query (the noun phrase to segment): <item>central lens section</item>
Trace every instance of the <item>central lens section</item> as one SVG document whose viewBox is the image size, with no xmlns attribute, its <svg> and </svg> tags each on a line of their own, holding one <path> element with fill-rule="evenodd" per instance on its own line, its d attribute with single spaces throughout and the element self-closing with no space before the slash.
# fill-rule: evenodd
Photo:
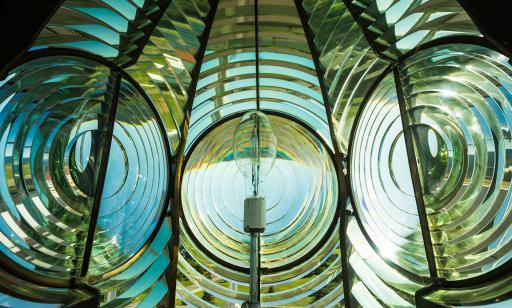
<svg viewBox="0 0 512 308">
<path fill-rule="evenodd" d="M 287 119 L 275 116 L 268 116 L 277 138 L 277 155 L 274 166 L 262 186 L 266 199 L 266 229 L 262 235 L 261 266 L 269 269 L 284 266 L 300 259 L 313 252 L 332 231 L 337 201 L 337 186 L 336 173 L 328 151 L 319 139 L 302 126 Z M 249 235 L 243 231 L 243 206 L 246 195 L 245 181 L 235 162 L 232 151 L 233 133 L 240 120 L 236 118 L 225 122 L 202 138 L 192 151 L 186 165 L 182 185 L 182 199 L 186 230 L 183 233 L 185 242 L 192 240 L 199 248 L 216 258 L 236 267 L 249 268 Z"/>
</svg>

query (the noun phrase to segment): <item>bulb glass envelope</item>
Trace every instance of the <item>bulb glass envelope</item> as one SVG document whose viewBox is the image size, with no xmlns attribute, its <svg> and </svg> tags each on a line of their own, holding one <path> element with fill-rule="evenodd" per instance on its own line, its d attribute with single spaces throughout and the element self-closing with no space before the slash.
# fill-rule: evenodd
<svg viewBox="0 0 512 308">
<path fill-rule="evenodd" d="M 270 122 L 267 116 L 262 111 L 252 111 L 243 115 L 235 131 L 233 138 L 233 152 L 235 161 L 246 181 L 246 185 L 250 184 L 246 194 L 249 196 L 258 196 L 262 193 L 260 189 L 261 183 L 263 182 L 273 166 L 276 158 L 276 145 L 277 139 Z"/>
</svg>

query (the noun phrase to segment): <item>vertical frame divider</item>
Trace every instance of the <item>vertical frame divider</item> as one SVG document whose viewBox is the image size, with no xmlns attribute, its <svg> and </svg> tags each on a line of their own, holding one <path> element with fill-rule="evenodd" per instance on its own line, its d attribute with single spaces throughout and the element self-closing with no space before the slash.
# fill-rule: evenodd
<svg viewBox="0 0 512 308">
<path fill-rule="evenodd" d="M 351 307 L 350 300 L 348 257 L 348 248 L 346 236 L 347 218 L 347 213 L 346 211 L 348 198 L 345 174 L 345 168 L 343 162 L 343 155 L 340 151 L 336 136 L 334 132 L 334 125 L 332 119 L 332 112 L 329 103 L 328 91 L 325 85 L 323 77 L 324 73 L 320 61 L 320 55 L 315 46 L 314 39 L 314 35 L 308 23 L 309 17 L 302 5 L 301 0 L 294 0 L 295 4 L 310 51 L 319 83 L 326 113 L 327 120 L 334 151 L 334 161 L 337 173 L 339 194 L 338 195 L 337 214 L 340 219 L 340 229 L 339 233 L 340 241 L 340 247 L 342 274 L 344 297 L 344 302 L 346 307 Z"/>
<path fill-rule="evenodd" d="M 175 307 L 177 276 L 177 267 L 179 251 L 179 245 L 180 227 L 179 220 L 182 214 L 181 193 L 181 183 L 184 166 L 185 156 L 185 149 L 193 103 L 204 57 L 214 18 L 217 11 L 219 0 L 210 0 L 210 9 L 205 21 L 205 28 L 200 38 L 200 47 L 196 54 L 197 57 L 195 65 L 191 73 L 192 79 L 187 92 L 187 101 L 185 105 L 185 115 L 181 131 L 181 136 L 179 146 L 173 163 L 175 168 L 173 191 L 173 203 L 170 210 L 172 237 L 168 244 L 168 248 L 170 253 L 170 263 L 169 267 L 166 271 L 166 275 L 171 277 L 166 277 L 167 281 L 171 283 L 168 285 L 169 299 L 169 307 Z"/>
<path fill-rule="evenodd" d="M 101 130 L 104 125 L 100 122 L 98 124 L 99 136 L 105 138 L 102 143 L 98 145 L 101 155 L 97 164 L 98 172 L 94 178 L 94 182 L 95 186 L 94 191 L 94 197 L 86 241 L 79 277 L 84 278 L 87 274 L 90 263 L 93 247 L 94 236 L 100 209 L 103 191 L 108 164 L 111 145 L 112 140 L 119 95 L 121 79 L 121 73 L 111 67 L 110 72 L 109 84 L 113 85 L 109 108 L 107 111 L 108 116 L 107 119 L 105 134 L 103 134 Z"/>
<path fill-rule="evenodd" d="M 430 274 L 433 283 L 437 284 L 439 279 L 437 271 L 437 267 L 430 234 L 427 214 L 424 202 L 422 189 L 420 179 L 420 175 L 415 152 L 414 145 L 413 134 L 409 120 L 408 112 L 404 95 L 399 67 L 399 63 L 393 66 L 393 74 L 400 111 L 400 115 L 404 137 L 410 171 L 418 213 L 426 256 Z"/>
<path fill-rule="evenodd" d="M 254 26 L 255 32 L 255 63 L 256 85 L 256 108 L 258 112 L 260 109 L 260 82 L 259 59 L 259 17 L 258 4 L 258 0 L 254 0 L 254 22 L 255 28 Z M 258 269 L 257 274 L 258 294 L 258 302 L 261 302 L 261 253 L 258 253 Z M 260 239 L 258 242 L 258 250 L 260 250 Z"/>
</svg>

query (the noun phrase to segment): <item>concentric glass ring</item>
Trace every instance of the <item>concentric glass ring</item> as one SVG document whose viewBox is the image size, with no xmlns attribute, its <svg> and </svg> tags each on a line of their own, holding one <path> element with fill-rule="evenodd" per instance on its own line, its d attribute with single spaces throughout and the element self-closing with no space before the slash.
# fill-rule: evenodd
<svg viewBox="0 0 512 308">
<path fill-rule="evenodd" d="M 261 267 L 269 269 L 286 266 L 304 257 L 320 244 L 332 228 L 336 211 L 337 195 L 336 173 L 328 152 L 320 140 L 302 126 L 279 116 L 268 116 L 277 137 L 277 159 L 263 186 L 263 194 L 266 198 L 267 206 L 266 230 L 262 236 Z M 196 237 L 203 247 L 217 258 L 237 267 L 248 268 L 248 249 L 249 235 L 243 231 L 243 205 L 246 195 L 244 179 L 233 160 L 232 147 L 232 137 L 239 120 L 236 118 L 228 121 L 209 132 L 196 146 L 191 152 L 185 168 L 182 185 L 182 199 L 184 218 L 192 234 L 186 231 L 182 233 L 183 237 Z"/>
<path fill-rule="evenodd" d="M 512 214 L 510 208 L 512 165 L 512 139 L 511 134 L 512 112 L 512 68 L 507 57 L 489 48 L 471 44 L 448 44 L 424 50 L 407 59 L 400 68 L 402 83 L 420 176 L 423 198 L 428 217 L 431 236 L 439 275 L 451 280 L 458 280 L 477 276 L 490 271 L 511 259 Z"/>
<path fill-rule="evenodd" d="M 88 275 L 98 275 L 111 271 L 125 262 L 138 252 L 148 241 L 155 231 L 167 206 L 167 197 L 170 192 L 169 185 L 169 158 L 166 147 L 165 136 L 158 122 L 158 114 L 153 110 L 136 87 L 123 78 L 120 85 L 119 95 L 107 168 L 105 182 L 95 234 L 92 257 Z"/>
<path fill-rule="evenodd" d="M 354 207 L 362 224 L 362 228 L 368 236 L 370 241 L 381 253 L 399 268 L 419 276 L 428 276 L 428 270 L 412 183 L 409 168 L 396 90 L 393 78 L 389 75 L 381 81 L 365 105 L 358 119 L 355 133 L 351 143 L 349 173 Z"/>
<path fill-rule="evenodd" d="M 93 60 L 74 56 L 49 56 L 34 59 L 12 70 L 0 86 L 0 206 L 2 213 L 0 217 L 0 251 L 15 263 L 52 281 L 65 282 L 84 273 L 80 271 L 97 191 L 99 168 L 107 168 L 106 176 L 92 248 L 92 254 L 87 275 L 98 277 L 113 270 L 133 257 L 145 245 L 154 232 L 166 206 L 169 172 L 168 151 L 158 116 L 150 104 L 132 83 L 107 67 Z M 101 162 L 107 138 L 106 132 L 111 118 L 115 120 L 108 161 L 102 166 Z M 116 112 L 115 119 L 110 116 L 110 112 Z M 114 102 L 118 90 L 116 110 Z"/>
<path fill-rule="evenodd" d="M 420 190 L 429 225 L 420 227 L 403 132 L 395 81 L 390 74 L 380 82 L 361 112 L 351 146 L 350 171 L 351 186 L 356 212 L 370 241 L 387 258 L 403 269 L 420 276 L 429 276 L 420 228 L 427 228 L 432 242 L 438 276 L 451 280 L 460 280 L 482 275 L 489 272 L 510 260 L 512 217 L 510 209 L 512 150 L 510 127 L 512 120 L 512 68 L 507 57 L 485 46 L 459 43 L 442 45 L 422 50 L 406 59 L 398 68 L 398 76 L 403 92 L 407 123 L 419 174 Z"/>
</svg>

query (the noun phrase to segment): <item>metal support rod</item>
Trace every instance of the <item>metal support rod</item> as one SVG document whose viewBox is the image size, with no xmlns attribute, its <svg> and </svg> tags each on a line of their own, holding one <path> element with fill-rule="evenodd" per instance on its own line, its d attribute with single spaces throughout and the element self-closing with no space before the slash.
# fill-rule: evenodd
<svg viewBox="0 0 512 308">
<path fill-rule="evenodd" d="M 86 277 L 92 256 L 94 237 L 101 204 L 108 164 L 113 135 L 115 120 L 117 109 L 121 81 L 122 77 L 118 71 L 110 69 L 109 88 L 111 89 L 110 96 L 110 101 L 108 101 L 107 119 L 106 124 L 99 120 L 98 129 L 98 135 L 100 140 L 97 140 L 99 162 L 95 162 L 98 169 L 97 175 L 94 179 L 94 199 L 92 205 L 88 230 L 81 267 L 79 274 L 80 277 Z"/>
<path fill-rule="evenodd" d="M 250 287 L 248 307 L 260 307 L 260 271 L 259 273 L 260 265 L 260 232 L 256 231 L 250 231 Z M 258 9 L 258 0 L 254 0 L 254 19 L 255 41 L 255 58 L 256 90 L 256 110 L 260 111 L 260 93 L 259 70 L 259 32 Z M 259 151 L 260 133 L 259 120 L 256 116 L 256 126 L 257 144 L 256 144 L 258 156 L 258 163 L 257 170 L 253 170 L 253 174 L 254 196 L 259 195 Z"/>
<path fill-rule="evenodd" d="M 251 232 L 250 243 L 250 282 L 249 303 L 249 307 L 259 307 L 260 279 L 259 273 L 260 243 L 260 232 Z"/>
<path fill-rule="evenodd" d="M 266 207 L 264 198 L 260 197 L 249 197 L 244 202 L 244 231 L 250 235 L 250 242 L 249 247 L 250 251 L 249 268 L 249 300 L 244 303 L 244 307 L 260 307 L 260 246 L 261 234 L 264 232 L 266 223 L 265 218 L 265 211 Z"/>
<path fill-rule="evenodd" d="M 156 11 L 152 10 L 153 13 L 148 14 L 142 10 L 138 10 L 135 19 L 133 20 L 133 24 L 139 24 L 140 20 L 149 19 L 150 24 L 147 26 L 141 29 L 138 27 L 133 27 L 138 31 L 142 30 L 144 32 L 144 36 L 140 39 L 134 41 L 130 40 L 129 42 L 123 42 L 124 44 L 119 46 L 119 55 L 114 62 L 119 63 L 121 58 L 124 56 L 128 56 L 131 60 L 121 66 L 125 68 L 133 65 L 137 63 L 146 46 L 158 24 L 170 5 L 173 0 L 159 0 L 152 3 L 159 8 Z M 135 43 L 138 47 L 130 52 L 125 51 Z"/>
<path fill-rule="evenodd" d="M 382 53 L 381 50 L 383 48 L 379 48 L 379 45 L 372 39 L 369 31 L 366 26 L 361 23 L 361 19 L 360 15 L 355 7 L 352 0 L 343 0 L 345 6 L 348 10 L 351 15 L 353 20 L 357 23 L 365 39 L 372 50 L 378 57 L 391 63 L 395 63 L 395 59 L 392 58 Z"/>
<path fill-rule="evenodd" d="M 417 163 L 417 159 L 414 148 L 413 132 L 410 123 L 403 91 L 399 68 L 395 65 L 393 68 L 393 74 L 395 83 L 398 102 L 400 110 L 400 114 L 405 142 L 405 143 L 410 171 L 418 213 L 427 261 L 431 278 L 434 283 L 438 281 L 437 267 L 435 261 L 435 257 L 432 242 L 430 235 L 428 220 L 423 198 L 422 186 L 421 186 L 419 169 Z"/>
</svg>

